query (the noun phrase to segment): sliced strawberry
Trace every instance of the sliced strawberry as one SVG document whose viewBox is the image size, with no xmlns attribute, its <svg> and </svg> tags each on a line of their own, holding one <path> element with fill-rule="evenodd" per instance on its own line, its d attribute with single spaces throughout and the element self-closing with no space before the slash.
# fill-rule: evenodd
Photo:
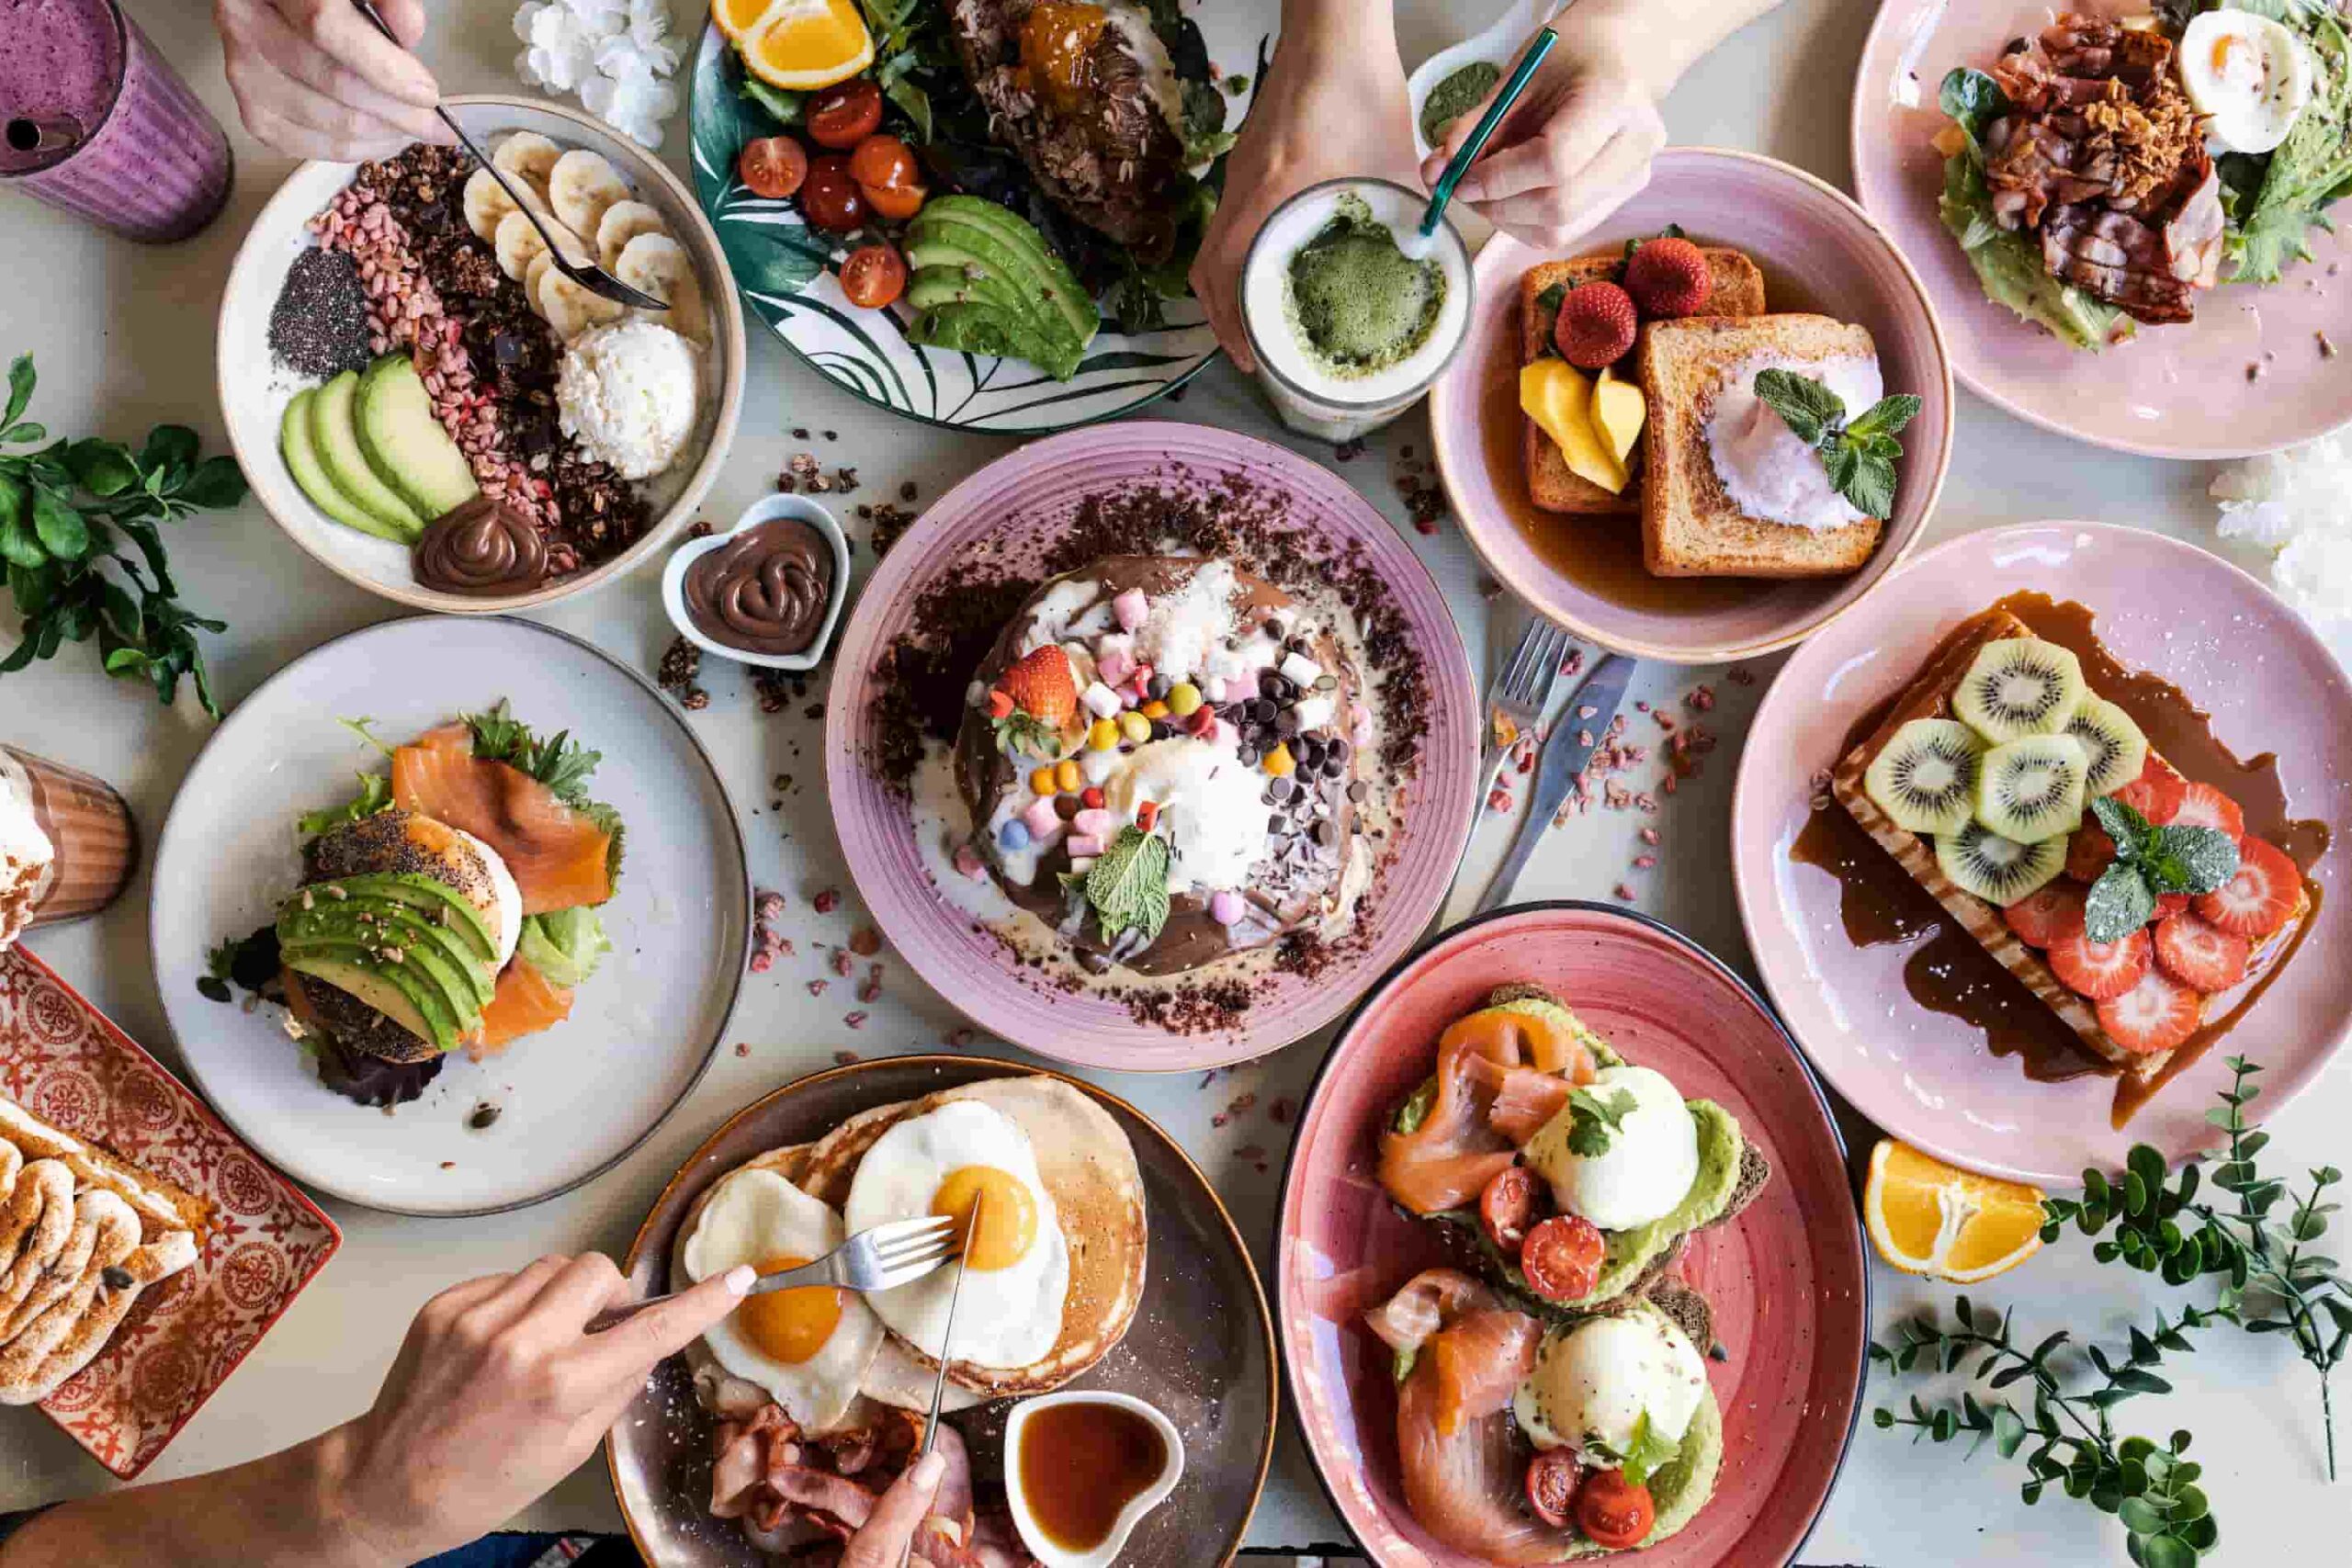
<svg viewBox="0 0 2352 1568">
<path fill-rule="evenodd" d="M 2134 931 L 2120 942 L 2109 943 L 2094 942 L 2078 925 L 2060 935 L 2045 955 L 2051 967 L 2069 988 L 2092 1000 L 2107 1000 L 2130 991 L 2149 970 L 2152 961 L 2151 942 L 2145 930 Z"/>
<path fill-rule="evenodd" d="M 2152 968 L 2124 995 L 2100 1002 L 2096 1012 L 2105 1031 L 2127 1051 L 2143 1055 L 2173 1050 L 2189 1039 L 2201 1025 L 2204 998 L 2199 992 Z"/>
<path fill-rule="evenodd" d="M 2153 921 L 2160 923 L 2180 914 L 2190 907 L 2191 896 L 2186 893 L 2167 893 L 2157 896 Z"/>
<path fill-rule="evenodd" d="M 2086 897 L 2080 891 L 2052 884 L 2006 908 L 2003 918 L 2010 930 L 2025 942 L 2038 948 L 2047 948 L 2067 929 L 2081 930 Z"/>
<path fill-rule="evenodd" d="M 2157 925 L 2154 944 L 2156 965 L 2165 973 L 2200 992 L 2210 994 L 2223 992 L 2245 978 L 2252 947 L 2245 938 L 2222 931 L 2194 914 L 2181 914 Z"/>
<path fill-rule="evenodd" d="M 2201 827 L 2218 829 L 2234 840 L 2242 839 L 2245 833 L 2244 815 L 2237 804 L 2213 786 L 2201 784 L 2187 785 L 2180 806 L 2167 825 L 2178 827 Z"/>
<path fill-rule="evenodd" d="M 2241 840 L 2239 870 L 2218 889 L 2195 899 L 2195 912 L 2223 932 L 2251 938 L 2264 937 L 2283 926 L 2301 901 L 2301 875 L 2296 864 L 2282 852 L 2264 840 L 2250 836 Z"/>
<path fill-rule="evenodd" d="M 2112 838 L 2095 823 L 2086 820 L 2068 839 L 2065 875 L 2086 886 L 2096 883 L 2115 858 L 2115 845 Z"/>
<path fill-rule="evenodd" d="M 2115 791 L 2112 797 L 2138 811 L 2153 824 L 2165 825 L 2173 821 L 2188 788 L 2187 781 L 2151 753 L 2137 779 Z"/>
</svg>

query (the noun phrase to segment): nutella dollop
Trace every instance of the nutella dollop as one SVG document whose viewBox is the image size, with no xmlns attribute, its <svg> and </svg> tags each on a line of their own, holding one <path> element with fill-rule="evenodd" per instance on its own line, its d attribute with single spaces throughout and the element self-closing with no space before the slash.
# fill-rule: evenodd
<svg viewBox="0 0 2352 1568">
<path fill-rule="evenodd" d="M 548 575 L 547 542 L 530 520 L 502 502 L 479 494 L 430 524 L 413 547 L 413 570 L 416 581 L 427 589 L 469 596 L 492 596 L 526 592 L 540 586 Z"/>
<path fill-rule="evenodd" d="M 715 642 L 755 653 L 785 656 L 807 651 L 820 631 L 832 591 L 834 563 L 831 543 L 808 523 L 796 517 L 777 517 L 755 525 L 696 558 L 686 570 L 682 594 L 694 626 Z"/>
</svg>

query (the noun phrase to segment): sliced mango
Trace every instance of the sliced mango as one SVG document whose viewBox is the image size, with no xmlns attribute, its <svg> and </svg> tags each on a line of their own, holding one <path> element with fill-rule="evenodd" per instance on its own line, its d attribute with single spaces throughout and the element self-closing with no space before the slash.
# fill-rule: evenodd
<svg viewBox="0 0 2352 1568">
<path fill-rule="evenodd" d="M 1629 481 L 1626 468 L 1594 426 L 1592 416 L 1592 382 L 1564 360 L 1547 356 L 1523 367 L 1521 378 L 1521 408 L 1556 443 L 1570 470 L 1612 494 L 1621 494 Z"/>
<path fill-rule="evenodd" d="M 1646 420 L 1645 398 L 1638 385 L 1617 377 L 1613 367 L 1603 368 L 1593 389 L 1590 420 L 1619 465 L 1624 466 Z"/>
</svg>

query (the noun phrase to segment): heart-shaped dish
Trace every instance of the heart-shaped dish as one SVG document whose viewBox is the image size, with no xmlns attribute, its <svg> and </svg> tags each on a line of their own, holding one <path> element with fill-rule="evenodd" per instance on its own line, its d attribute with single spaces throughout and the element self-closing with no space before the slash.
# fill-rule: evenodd
<svg viewBox="0 0 2352 1568">
<path fill-rule="evenodd" d="M 665 614 L 681 636 L 707 653 L 759 668 L 797 672 L 811 671 L 825 658 L 847 600 L 851 568 L 849 544 L 836 519 L 821 505 L 800 495 L 777 494 L 763 499 L 746 509 L 731 529 L 688 541 L 673 552 L 663 570 L 661 592 Z M 803 651 L 790 654 L 769 654 L 732 646 L 707 636 L 695 623 L 685 602 L 685 576 L 695 561 L 757 525 L 780 518 L 792 518 L 808 524 L 825 539 L 831 552 L 832 571 L 827 606 L 815 637 Z"/>
</svg>

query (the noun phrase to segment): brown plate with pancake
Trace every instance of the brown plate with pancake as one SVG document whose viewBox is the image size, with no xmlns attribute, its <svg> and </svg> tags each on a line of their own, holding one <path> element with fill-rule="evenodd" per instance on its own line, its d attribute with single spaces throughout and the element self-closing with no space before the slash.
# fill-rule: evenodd
<svg viewBox="0 0 2352 1568">
<path fill-rule="evenodd" d="M 770 1151 L 815 1142 L 865 1113 L 986 1080 L 1037 1078 L 1069 1086 L 1101 1107 L 1126 1135 L 1141 1173 L 1148 1235 L 1142 1301 L 1118 1346 L 1069 1387 L 1113 1390 L 1152 1403 L 1178 1425 L 1185 1445 L 1184 1478 L 1168 1500 L 1140 1521 L 1125 1555 L 1139 1562 L 1224 1562 L 1238 1551 L 1265 1480 L 1275 1427 L 1274 1352 L 1269 1308 L 1246 1246 L 1204 1174 L 1157 1125 L 1121 1100 L 1081 1081 L 985 1058 L 926 1055 L 860 1063 L 801 1077 L 744 1109 L 716 1130 L 665 1187 L 631 1244 L 624 1269 L 640 1291 L 663 1289 L 676 1236 L 696 1201 L 721 1176 Z M 606 1452 L 620 1508 L 641 1555 L 660 1568 L 760 1568 L 767 1562 L 735 1524 L 707 1514 L 714 1420 L 698 1405 L 684 1359 L 664 1362 L 614 1429 Z M 1001 1434 L 1010 1402 L 1001 1401 L 953 1417 L 972 1450 L 976 1475 L 991 1482 L 1002 1475 Z"/>
</svg>

